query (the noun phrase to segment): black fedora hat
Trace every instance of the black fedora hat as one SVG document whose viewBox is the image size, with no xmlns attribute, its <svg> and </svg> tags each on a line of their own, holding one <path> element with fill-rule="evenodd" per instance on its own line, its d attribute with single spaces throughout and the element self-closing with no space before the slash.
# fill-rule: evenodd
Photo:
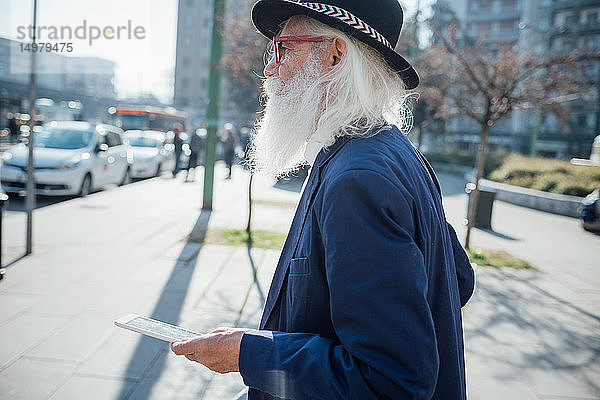
<svg viewBox="0 0 600 400">
<path fill-rule="evenodd" d="M 252 11 L 252 21 L 261 34 L 270 39 L 279 34 L 282 24 L 294 15 L 305 15 L 343 32 L 369 45 L 380 53 L 392 69 L 398 73 L 408 89 L 414 89 L 419 83 L 418 75 L 410 63 L 394 50 L 401 32 L 403 20 L 403 12 L 398 0 L 321 0 L 317 2 L 297 0 L 259 0 L 254 5 Z"/>
</svg>

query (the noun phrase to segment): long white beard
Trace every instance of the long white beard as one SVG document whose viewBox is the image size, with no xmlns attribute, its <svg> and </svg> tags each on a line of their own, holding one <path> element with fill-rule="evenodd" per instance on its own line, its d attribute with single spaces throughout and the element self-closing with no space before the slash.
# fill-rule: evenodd
<svg viewBox="0 0 600 400">
<path fill-rule="evenodd" d="M 318 82 L 318 78 L 322 72 L 322 68 L 318 59 L 309 56 L 303 67 L 288 81 L 283 83 L 278 76 L 268 78 L 264 83 L 263 91 L 268 98 L 262 119 L 256 123 L 256 133 L 253 138 L 249 157 L 251 165 L 257 170 L 270 175 L 277 176 L 285 175 L 295 170 L 305 161 L 304 152 L 307 140 L 316 130 L 318 119 L 322 112 L 322 101 L 324 90 Z"/>
</svg>

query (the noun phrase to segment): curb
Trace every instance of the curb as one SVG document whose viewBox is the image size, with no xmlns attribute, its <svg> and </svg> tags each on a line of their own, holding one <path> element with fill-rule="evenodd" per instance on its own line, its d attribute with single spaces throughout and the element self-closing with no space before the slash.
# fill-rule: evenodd
<svg viewBox="0 0 600 400">
<path fill-rule="evenodd" d="M 492 181 L 485 179 L 480 180 L 480 187 L 493 190 L 495 193 L 495 199 L 509 203 L 546 212 L 575 218 L 579 218 L 579 208 L 583 199 L 581 197 L 551 193 L 510 185 Z M 435 171 L 448 173 L 462 176 L 468 181 L 472 181 L 474 176 L 474 170 L 468 167 L 443 164 L 433 164 Z"/>
</svg>

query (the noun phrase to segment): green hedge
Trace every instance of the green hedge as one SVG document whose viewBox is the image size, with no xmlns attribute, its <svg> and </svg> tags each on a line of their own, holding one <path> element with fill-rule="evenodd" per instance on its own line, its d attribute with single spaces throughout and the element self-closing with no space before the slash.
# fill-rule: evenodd
<svg viewBox="0 0 600 400">
<path fill-rule="evenodd" d="M 429 152 L 425 154 L 426 158 L 433 164 L 437 163 L 461 166 L 465 166 L 473 168 L 475 167 L 476 159 L 477 156 L 475 152 L 463 151 L 446 151 L 442 152 Z M 487 154 L 484 170 L 484 176 L 489 176 L 487 175 L 501 166 L 508 155 L 506 152 L 493 152 Z"/>
<path fill-rule="evenodd" d="M 585 197 L 600 184 L 600 167 L 594 166 L 583 166 L 573 165 L 565 161 L 540 158 L 532 158 L 513 154 L 505 158 L 503 164 L 489 175 L 489 179 L 499 182 L 554 193 Z"/>
</svg>

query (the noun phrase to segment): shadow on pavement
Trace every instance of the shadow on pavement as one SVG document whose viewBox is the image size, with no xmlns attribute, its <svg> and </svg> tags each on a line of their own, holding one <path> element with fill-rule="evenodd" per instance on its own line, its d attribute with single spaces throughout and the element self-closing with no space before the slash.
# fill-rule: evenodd
<svg viewBox="0 0 600 400">
<path fill-rule="evenodd" d="M 197 264 L 197 260 L 201 249 L 200 245 L 204 242 L 211 212 L 202 210 L 190 235 L 175 264 L 152 313 L 149 317 L 177 325 L 187 293 L 189 284 Z M 139 359 L 145 359 L 144 355 L 155 352 L 157 339 L 142 335 L 128 365 L 125 376 L 132 374 L 139 369 Z M 146 371 L 151 369 L 160 371 L 164 368 L 167 355 L 167 351 L 159 351 L 151 365 L 147 366 Z M 150 396 L 155 380 L 146 384 L 137 386 L 136 398 L 145 399 Z M 128 398 L 130 389 L 128 385 L 123 385 L 121 392 L 116 398 Z"/>
<path fill-rule="evenodd" d="M 477 228 L 487 233 L 502 239 L 513 241 L 519 241 L 520 239 L 515 238 L 511 236 L 498 232 L 494 231 L 493 229 L 485 228 Z"/>
<path fill-rule="evenodd" d="M 515 272 L 501 271 L 493 273 L 482 271 L 477 287 L 476 295 L 465 309 L 465 317 L 469 322 L 465 331 L 465 342 L 467 346 L 467 356 L 472 372 L 485 367 L 487 376 L 498 379 L 510 379 L 516 377 L 529 382 L 550 393 L 557 391 L 568 393 L 581 393 L 577 397 L 596 396 L 600 391 L 600 383 L 597 378 L 600 361 L 600 320 L 598 316 L 584 310 L 567 300 L 556 297 L 541 287 L 548 285 L 548 278 L 543 272 Z"/>
<path fill-rule="evenodd" d="M 258 280 L 257 273 L 257 269 L 252 254 L 252 244 L 249 242 L 247 246 L 247 252 L 250 264 L 252 270 L 252 274 L 253 280 L 247 291 L 245 295 L 244 301 L 238 313 L 234 326 L 239 327 L 244 313 L 245 307 L 253 287 L 256 287 L 260 298 L 260 305 L 259 309 L 263 310 L 266 299 L 263 291 Z"/>
<path fill-rule="evenodd" d="M 35 209 L 38 209 L 76 198 L 77 197 L 71 196 L 44 196 L 38 195 L 36 198 L 36 205 Z M 25 205 L 26 201 L 26 197 L 13 194 L 10 194 L 9 198 L 4 211 L 22 212 L 26 212 Z"/>
<path fill-rule="evenodd" d="M 256 287 L 261 301 L 261 308 L 264 307 L 264 306 L 266 299 L 257 277 L 257 269 L 252 256 L 251 251 L 251 246 L 248 246 L 248 255 L 250 262 L 252 270 L 253 276 L 253 283 Z"/>
</svg>

